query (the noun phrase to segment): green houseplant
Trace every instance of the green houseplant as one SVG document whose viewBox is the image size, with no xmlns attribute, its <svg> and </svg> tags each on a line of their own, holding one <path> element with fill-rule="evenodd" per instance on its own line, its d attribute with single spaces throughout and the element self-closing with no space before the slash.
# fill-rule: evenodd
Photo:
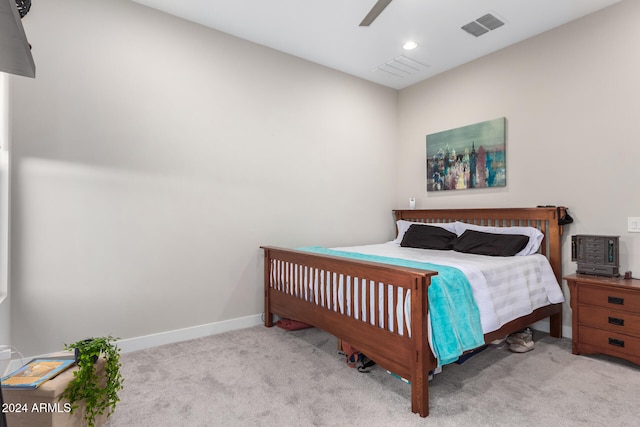
<svg viewBox="0 0 640 427">
<path fill-rule="evenodd" d="M 69 400 L 72 412 L 76 410 L 80 404 L 84 403 L 86 410 L 84 417 L 90 427 L 94 427 L 97 416 L 103 414 L 106 409 L 109 417 L 119 401 L 118 393 L 123 387 L 123 378 L 120 372 L 120 348 L 115 344 L 112 336 L 85 339 L 65 346 L 65 350 L 74 350 L 76 357 L 78 368 L 74 373 L 74 377 L 60 397 Z M 103 357 L 105 361 L 104 376 L 98 375 L 95 364 L 99 357 Z"/>
</svg>

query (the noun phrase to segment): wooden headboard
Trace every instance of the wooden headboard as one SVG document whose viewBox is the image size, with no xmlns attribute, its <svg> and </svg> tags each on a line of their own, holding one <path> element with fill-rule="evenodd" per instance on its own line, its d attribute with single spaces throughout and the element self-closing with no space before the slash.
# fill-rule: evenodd
<svg viewBox="0 0 640 427">
<path fill-rule="evenodd" d="M 394 210 L 396 220 L 403 220 L 426 223 L 442 223 L 458 221 L 477 225 L 502 227 L 511 226 L 530 226 L 538 229 L 545 235 L 539 252 L 547 257 L 559 284 L 562 284 L 562 242 L 563 226 L 558 224 L 558 219 L 565 214 L 566 207 L 536 207 L 534 208 L 488 208 L 466 209 L 435 209 L 413 210 Z M 550 317 L 550 328 L 553 336 L 561 336 L 562 320 L 562 314 Z"/>
<path fill-rule="evenodd" d="M 458 221 L 477 225 L 502 227 L 515 226 L 530 226 L 538 229 L 545 235 L 539 251 L 548 258 L 559 284 L 562 280 L 561 239 L 563 228 L 558 222 L 558 216 L 563 214 L 565 207 L 537 207 L 535 208 L 489 208 L 467 209 L 439 209 L 417 210 L 394 210 L 396 220 L 403 220 L 426 223 L 442 223 Z"/>
</svg>

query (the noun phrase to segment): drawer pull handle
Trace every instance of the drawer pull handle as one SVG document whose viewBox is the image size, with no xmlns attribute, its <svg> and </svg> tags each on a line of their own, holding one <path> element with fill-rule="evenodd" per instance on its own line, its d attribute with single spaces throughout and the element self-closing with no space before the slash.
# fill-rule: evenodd
<svg viewBox="0 0 640 427">
<path fill-rule="evenodd" d="M 613 317 L 608 317 L 608 323 L 611 324 L 619 326 L 624 326 L 624 319 L 617 318 Z"/>
<path fill-rule="evenodd" d="M 624 305 L 624 298 L 608 296 L 608 303 L 612 304 L 623 305 Z"/>
<path fill-rule="evenodd" d="M 620 347 L 624 347 L 624 340 L 615 339 L 613 338 L 609 338 L 608 340 L 609 344 L 615 346 Z"/>
</svg>

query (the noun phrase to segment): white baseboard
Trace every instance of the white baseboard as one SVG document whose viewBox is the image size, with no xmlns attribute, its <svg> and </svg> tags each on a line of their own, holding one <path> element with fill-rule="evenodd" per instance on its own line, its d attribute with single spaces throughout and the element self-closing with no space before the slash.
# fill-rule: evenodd
<svg viewBox="0 0 640 427">
<path fill-rule="evenodd" d="M 234 330 L 242 329 L 263 324 L 263 318 L 262 314 L 250 316 L 196 326 L 126 339 L 119 340 L 116 342 L 124 354 L 125 353 L 150 348 L 162 345 L 194 339 L 217 334 Z M 3 376 L 19 368 L 25 363 L 36 357 L 47 357 L 56 353 L 33 356 L 25 356 L 21 358 L 0 361 L 0 376 Z"/>
<path fill-rule="evenodd" d="M 550 323 L 548 319 L 545 319 L 540 321 L 533 324 L 532 327 L 533 329 L 549 333 L 550 329 Z M 563 323 L 562 330 L 562 337 L 572 339 L 572 329 L 571 325 L 564 325 Z"/>
<path fill-rule="evenodd" d="M 117 344 L 124 353 L 150 348 L 162 345 L 194 339 L 258 325 L 263 324 L 262 314 L 250 316 L 196 326 L 175 330 L 126 339 L 118 340 Z"/>
</svg>

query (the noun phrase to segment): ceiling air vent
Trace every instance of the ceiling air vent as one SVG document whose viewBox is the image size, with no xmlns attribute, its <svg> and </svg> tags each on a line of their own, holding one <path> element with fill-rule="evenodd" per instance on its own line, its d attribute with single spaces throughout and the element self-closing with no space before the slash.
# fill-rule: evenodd
<svg viewBox="0 0 640 427">
<path fill-rule="evenodd" d="M 463 30 L 476 37 L 478 37 L 492 30 L 494 30 L 504 25 L 504 22 L 497 18 L 491 14 L 487 14 L 461 27 Z"/>
<path fill-rule="evenodd" d="M 400 56 L 390 60 L 385 63 L 380 65 L 373 70 L 375 72 L 382 72 L 400 79 L 423 71 L 427 69 L 429 65 L 421 63 L 401 54 Z"/>
</svg>

